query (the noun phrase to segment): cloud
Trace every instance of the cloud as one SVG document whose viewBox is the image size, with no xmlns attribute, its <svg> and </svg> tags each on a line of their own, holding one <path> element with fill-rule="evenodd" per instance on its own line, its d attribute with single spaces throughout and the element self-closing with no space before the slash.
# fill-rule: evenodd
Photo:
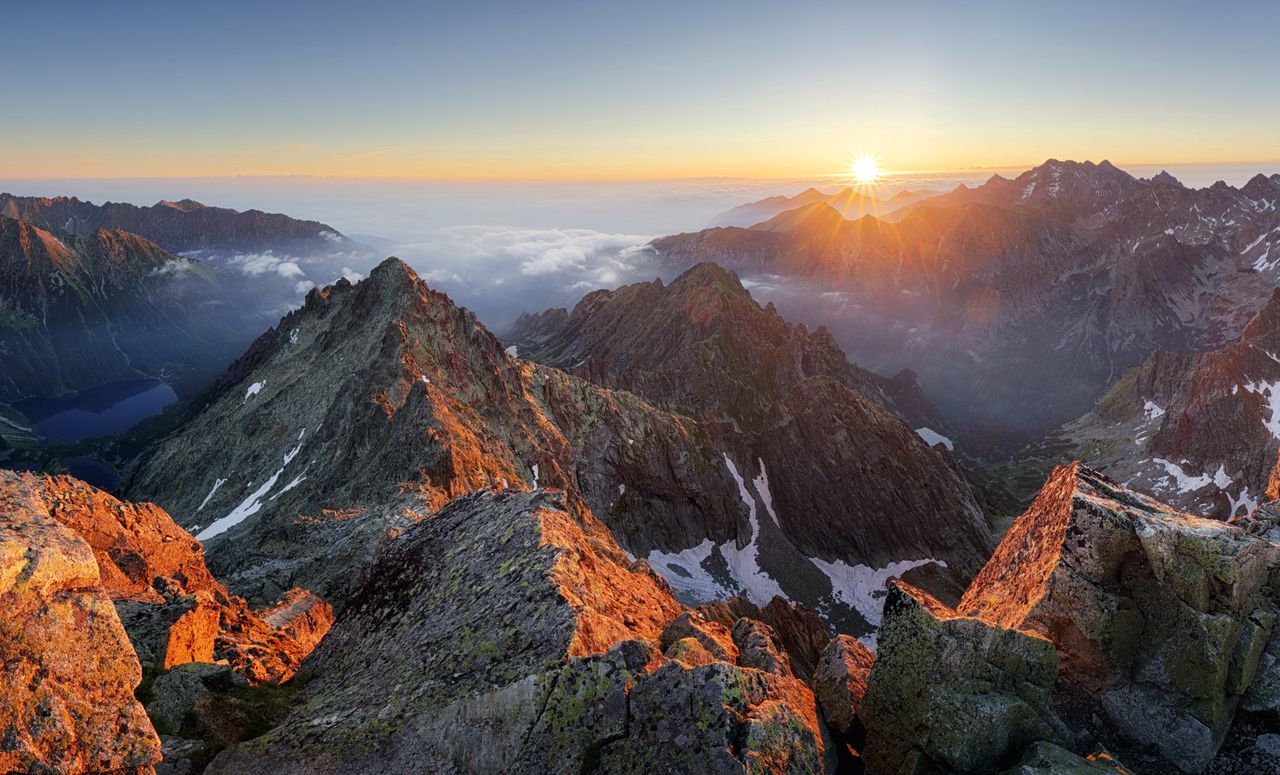
<svg viewBox="0 0 1280 775">
<path fill-rule="evenodd" d="M 301 278 L 305 274 L 295 259 L 275 256 L 270 250 L 259 254 L 242 254 L 234 256 L 227 261 L 228 266 L 236 268 L 246 276 L 255 277 L 273 273 L 285 279 Z"/>
<path fill-rule="evenodd" d="M 349 267 L 344 266 L 341 271 L 342 277 L 351 283 L 357 283 L 363 279 L 365 276 Z"/>
<path fill-rule="evenodd" d="M 163 265 L 152 270 L 150 274 L 154 276 L 174 276 L 184 274 L 192 270 L 196 266 L 194 262 L 184 259 L 179 258 L 177 259 L 168 259 Z"/>
<path fill-rule="evenodd" d="M 448 293 L 455 301 L 474 310 L 487 325 L 499 331 L 522 313 L 557 306 L 572 306 L 584 293 L 674 274 L 658 264 L 655 254 L 646 247 L 653 237 L 647 235 L 603 232 L 586 229 L 541 229 L 495 225 L 443 227 L 421 242 L 397 245 L 394 252 L 413 266 L 428 284 Z"/>
<path fill-rule="evenodd" d="M 312 289 L 316 287 L 315 283 L 309 280 L 302 280 L 294 284 L 294 289 L 297 294 L 303 295 L 307 293 Z"/>
</svg>

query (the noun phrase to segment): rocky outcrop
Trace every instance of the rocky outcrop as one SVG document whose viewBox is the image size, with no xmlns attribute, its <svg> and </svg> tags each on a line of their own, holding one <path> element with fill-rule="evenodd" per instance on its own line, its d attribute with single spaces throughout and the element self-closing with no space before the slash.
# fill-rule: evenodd
<svg viewBox="0 0 1280 775">
<path fill-rule="evenodd" d="M 740 771 L 748 764 L 813 771 L 821 767 L 823 748 L 811 697 L 795 677 L 714 660 L 697 666 L 665 661 L 655 645 L 661 640 L 685 643 L 714 628 L 690 616 L 669 627 L 682 611 L 661 580 L 641 565 L 634 568 L 599 523 L 564 494 L 504 492 L 463 495 L 389 544 L 308 664 L 316 676 L 306 687 L 307 699 L 279 728 L 221 754 L 209 771 L 217 773 L 266 768 L 286 774 L 367 771 L 569 772 Z M 706 637 L 713 646 L 724 635 Z"/>
<path fill-rule="evenodd" d="M 867 690 L 867 682 L 876 654 L 856 639 L 846 635 L 836 635 L 824 650 L 812 678 L 816 700 L 824 718 L 835 734 L 850 741 L 858 748 L 862 746 L 864 736 L 861 724 L 857 719 L 857 713 Z"/>
<path fill-rule="evenodd" d="M 1117 775 L 1127 775 L 1128 771 L 1121 766 L 1111 757 L 1104 753 L 1082 757 L 1051 742 L 1039 741 L 1030 746 L 1026 753 L 1016 766 L 1004 771 L 1003 775 Z"/>
<path fill-rule="evenodd" d="M 1139 495 L 1078 464 L 1056 470 L 1028 511 L 1015 522 L 996 552 L 961 600 L 958 611 L 998 626 L 1033 631 L 1055 643 L 1062 662 L 1056 680 L 1055 705 L 1069 722 L 1121 753 L 1121 760 L 1132 761 L 1125 751 L 1156 750 L 1172 765 L 1189 772 L 1203 771 L 1223 740 L 1241 697 L 1254 681 L 1276 621 L 1276 597 L 1270 577 L 1280 565 L 1280 546 L 1230 524 L 1198 518 Z"/>
<path fill-rule="evenodd" d="M 697 611 L 710 620 L 731 629 L 739 619 L 747 618 L 768 624 L 778 635 L 797 675 L 806 681 L 811 676 L 830 638 L 830 628 L 818 613 L 799 604 L 789 602 L 779 597 L 775 597 L 762 607 L 739 595 L 724 601 L 718 601 L 700 606 Z"/>
<path fill-rule="evenodd" d="M 0 652 L 4 657 L 0 683 L 0 770 L 20 772 L 79 773 L 149 773 L 160 758 L 160 742 L 142 707 L 132 696 L 143 674 L 108 595 L 101 585 L 97 562 L 90 547 L 71 530 L 50 517 L 44 504 L 32 493 L 5 489 L 0 492 Z"/>
<path fill-rule="evenodd" d="M 961 615 L 904 582 L 896 581 L 889 585 L 876 655 L 857 716 L 866 729 L 866 745 L 861 752 L 869 773 L 922 772 L 984 773 L 992 771 L 1036 741 L 1058 739 L 1066 732 L 1049 704 L 1058 660 L 1053 643 L 1040 634 L 990 623 L 974 617 Z"/>
<path fill-rule="evenodd" d="M 169 596 L 192 594 L 217 588 L 218 584 L 206 567 L 201 545 L 173 521 L 167 513 L 152 504 L 124 502 L 75 478 L 67 476 L 41 476 L 0 470 L 0 491 L 11 493 L 24 492 L 41 501 L 41 508 L 84 539 L 91 546 L 99 566 L 102 583 L 113 599 L 146 602 L 162 602 Z"/>
<path fill-rule="evenodd" d="M 91 546 L 105 590 L 115 604 L 143 667 L 159 672 L 185 663 L 225 660 L 252 682 L 287 680 L 324 635 L 334 616 L 328 603 L 304 589 L 291 589 L 270 609 L 255 612 L 243 599 L 229 594 L 206 568 L 201 544 L 152 503 L 127 503 L 71 477 L 55 477 L 0 470 L 0 497 L 24 502 L 80 535 Z"/>
</svg>

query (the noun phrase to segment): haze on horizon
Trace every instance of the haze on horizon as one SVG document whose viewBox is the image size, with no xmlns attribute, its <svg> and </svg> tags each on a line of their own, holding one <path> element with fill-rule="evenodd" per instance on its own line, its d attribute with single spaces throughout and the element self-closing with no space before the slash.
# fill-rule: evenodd
<svg viewBox="0 0 1280 775">
<path fill-rule="evenodd" d="M 619 5 L 581 2 L 351 5 L 337 2 L 197 5 L 142 2 L 26 4 L 7 9 L 10 61 L 23 63 L 4 125 L 0 177 L 11 179 L 289 175 L 463 179 L 636 179 L 701 177 L 794 178 L 840 174 L 860 154 L 874 154 L 888 171 L 1023 168 L 1050 158 L 1109 159 L 1120 165 L 1269 162 L 1280 158 L 1280 102 L 1272 99 L 1280 55 L 1273 42 L 1280 6 L 1263 2 L 1079 3 L 1051 7 L 999 1 L 975 8 L 939 2 L 891 8 L 879 3 L 816 3 L 800 11 L 761 2 Z"/>
</svg>

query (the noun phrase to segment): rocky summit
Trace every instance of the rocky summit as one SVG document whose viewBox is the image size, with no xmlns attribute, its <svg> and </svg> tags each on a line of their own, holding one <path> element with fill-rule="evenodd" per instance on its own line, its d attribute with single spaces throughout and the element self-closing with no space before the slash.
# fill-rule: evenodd
<svg viewBox="0 0 1280 775">
<path fill-rule="evenodd" d="M 777 595 L 810 606 L 858 635 L 869 632 L 878 617 L 877 595 L 883 578 L 927 565 L 967 582 L 990 550 L 989 529 L 972 489 L 943 447 L 931 447 L 885 405 L 895 405 L 890 382 L 853 368 L 820 336 L 808 337 L 755 305 L 731 276 L 717 270 L 701 274 L 725 286 L 729 302 L 767 320 L 774 340 L 749 353 L 747 364 L 772 358 L 780 376 L 742 395 L 762 409 L 775 394 L 787 396 L 751 434 L 711 413 L 679 411 L 666 396 L 639 394 L 515 357 L 474 318 L 395 259 L 382 263 L 366 281 L 313 290 L 306 303 L 253 345 L 194 410 L 191 417 L 144 462 L 129 488 L 130 496 L 159 503 L 207 543 L 211 567 L 239 593 L 261 602 L 302 585 L 342 605 L 379 545 L 455 497 L 482 487 L 519 490 L 550 486 L 567 490 L 611 530 L 623 548 L 664 576 L 682 601 L 696 605 L 741 594 L 763 608 Z M 673 364 L 691 363 L 703 347 L 692 337 L 669 355 Z M 671 286 L 698 295 L 706 278 Z M 705 302 L 712 313 L 723 294 L 713 289 Z M 820 471 L 830 486 L 812 487 Z M 849 386 L 862 385 L 876 401 Z"/>
<path fill-rule="evenodd" d="M 270 770 L 285 773 L 376 771 L 569 772 L 817 772 L 824 763 L 824 746 L 811 691 L 792 674 L 767 625 L 743 619 L 715 654 L 660 634 L 681 609 L 660 579 L 642 565 L 635 568 L 599 524 L 558 494 L 506 492 L 465 495 L 407 531 L 382 554 L 309 664 L 316 674 L 303 704 L 280 726 L 260 738 L 228 750 L 213 762 L 210 773 Z M 666 655 L 657 649 L 661 640 L 669 642 Z M 706 657 L 690 658 L 692 648 Z"/>
</svg>

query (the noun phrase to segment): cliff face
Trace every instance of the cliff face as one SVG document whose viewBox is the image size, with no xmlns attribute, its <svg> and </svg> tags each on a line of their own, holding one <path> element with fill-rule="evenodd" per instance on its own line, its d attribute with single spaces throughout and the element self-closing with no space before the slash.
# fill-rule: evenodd
<svg viewBox="0 0 1280 775">
<path fill-rule="evenodd" d="M 1275 293 L 1248 323 L 1238 341 L 1217 349 L 1193 355 L 1158 353 L 1122 377 L 1098 403 L 1093 412 L 1065 426 L 1061 435 L 1082 452 L 1087 451 L 1090 464 L 1135 488 L 1182 509 L 1220 520 L 1246 516 L 1262 503 L 1280 496 L 1275 487 L 1277 457 L 1280 453 L 1280 362 L 1275 357 L 1280 351 L 1280 294 Z"/>
</svg>

